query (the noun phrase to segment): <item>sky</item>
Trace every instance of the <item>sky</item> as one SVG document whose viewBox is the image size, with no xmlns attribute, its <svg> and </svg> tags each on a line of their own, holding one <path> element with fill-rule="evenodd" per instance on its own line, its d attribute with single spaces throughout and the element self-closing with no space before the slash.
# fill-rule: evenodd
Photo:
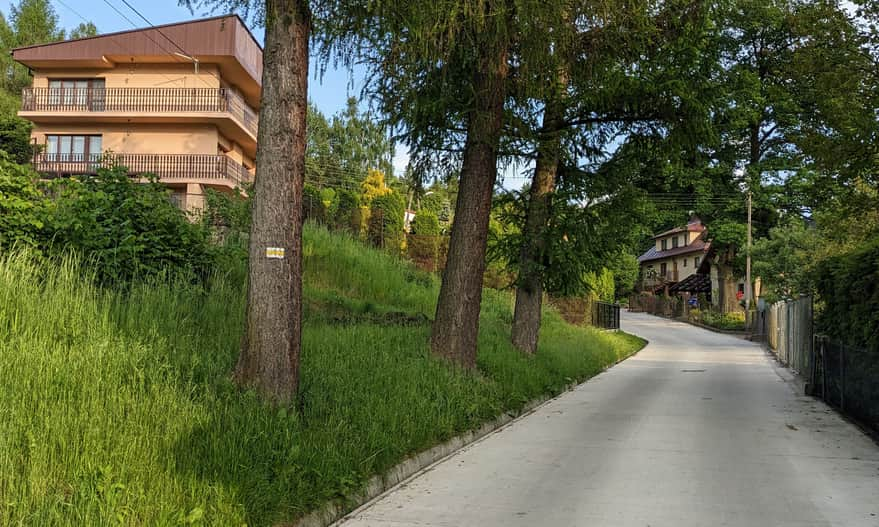
<svg viewBox="0 0 879 527">
<path fill-rule="evenodd" d="M 59 23 L 62 28 L 69 30 L 86 20 L 95 23 L 99 33 L 108 33 L 149 26 L 121 0 L 50 0 L 59 18 Z M 348 96 L 359 97 L 363 82 L 363 72 L 350 73 L 346 70 L 328 69 L 321 79 L 315 75 L 313 69 L 309 79 L 309 97 L 323 114 L 329 117 L 345 108 Z M 159 25 L 188 20 L 199 17 L 222 14 L 222 12 L 211 13 L 204 9 L 191 12 L 188 8 L 180 6 L 176 0 L 126 0 L 153 25 Z M 408 161 L 408 152 L 404 146 L 398 145 L 394 163 L 396 176 L 402 174 Z M 264 29 L 257 27 L 250 27 L 254 35 L 262 44 L 264 36 Z M 0 5 L 4 15 L 8 15 L 11 0 L 7 0 Z"/>
</svg>

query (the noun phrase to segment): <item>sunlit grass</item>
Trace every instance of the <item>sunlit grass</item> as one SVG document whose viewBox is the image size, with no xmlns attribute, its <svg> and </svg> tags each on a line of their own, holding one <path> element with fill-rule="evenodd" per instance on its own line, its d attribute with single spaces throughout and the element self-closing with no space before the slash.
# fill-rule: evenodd
<svg viewBox="0 0 879 527">
<path fill-rule="evenodd" d="M 547 313 L 538 354 L 528 359 L 508 346 L 510 295 L 487 290 L 483 311 L 478 373 L 464 373 L 428 356 L 428 317 L 432 317 L 439 281 L 379 252 L 365 249 L 355 241 L 309 227 L 305 242 L 308 313 L 304 331 L 301 404 L 299 411 L 267 408 L 253 394 L 238 392 L 229 379 L 241 337 L 244 297 L 241 269 L 217 275 L 204 287 L 182 280 L 137 285 L 122 293 L 93 288 L 72 259 L 49 263 L 35 261 L 24 251 L 0 256 L 0 525 L 266 525 L 291 519 L 361 487 L 369 476 L 387 469 L 406 456 L 455 435 L 539 395 L 555 393 L 571 382 L 587 378 L 640 347 L 639 338 L 569 326 L 553 313 Z M 413 322 L 400 326 L 389 313 L 411 314 Z"/>
</svg>

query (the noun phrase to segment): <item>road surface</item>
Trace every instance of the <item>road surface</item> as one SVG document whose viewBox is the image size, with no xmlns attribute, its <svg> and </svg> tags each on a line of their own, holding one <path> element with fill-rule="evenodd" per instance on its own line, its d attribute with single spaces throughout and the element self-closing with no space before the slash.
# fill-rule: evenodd
<svg viewBox="0 0 879 527">
<path fill-rule="evenodd" d="M 804 396 L 794 380 L 754 343 L 647 315 L 623 313 L 622 329 L 650 340 L 641 352 L 520 420 L 453 455 L 352 514 L 339 524 L 345 527 L 521 526 L 672 527 L 879 526 L 879 446 L 820 402 Z"/>
</svg>

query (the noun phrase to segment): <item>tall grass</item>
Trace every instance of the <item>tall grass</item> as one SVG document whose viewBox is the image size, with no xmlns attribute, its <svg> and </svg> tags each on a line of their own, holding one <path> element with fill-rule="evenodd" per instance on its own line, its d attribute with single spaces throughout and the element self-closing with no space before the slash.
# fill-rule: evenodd
<svg viewBox="0 0 879 527">
<path fill-rule="evenodd" d="M 487 290 L 483 312 L 478 372 L 462 372 L 430 357 L 427 346 L 430 325 L 418 321 L 433 314 L 437 280 L 343 237 L 309 227 L 305 240 L 308 317 L 304 330 L 301 405 L 298 411 L 267 407 L 252 393 L 239 391 L 230 380 L 243 326 L 244 295 L 242 270 L 215 275 L 206 286 L 173 279 L 136 285 L 123 292 L 98 289 L 83 277 L 83 270 L 72 257 L 49 264 L 21 252 L 0 256 L 0 525 L 266 525 L 293 518 L 361 487 L 370 475 L 388 469 L 407 455 L 437 443 L 541 394 L 556 392 L 568 382 L 588 377 L 641 346 L 637 338 L 568 326 L 554 313 L 547 314 L 538 355 L 524 358 L 509 347 L 510 296 Z M 393 313 L 415 314 L 406 325 L 396 324 Z"/>
</svg>

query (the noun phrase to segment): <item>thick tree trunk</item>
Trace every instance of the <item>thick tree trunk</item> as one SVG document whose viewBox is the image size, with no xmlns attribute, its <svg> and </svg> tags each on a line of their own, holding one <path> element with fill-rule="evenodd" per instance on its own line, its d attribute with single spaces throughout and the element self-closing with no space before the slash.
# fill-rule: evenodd
<svg viewBox="0 0 879 527">
<path fill-rule="evenodd" d="M 446 265 L 443 276 L 431 338 L 431 348 L 433 353 L 468 368 L 475 367 L 479 321 L 489 217 L 493 191 L 497 173 L 497 154 L 502 127 L 507 71 L 508 39 L 498 34 L 497 28 L 489 24 L 476 49 L 481 56 L 473 75 L 474 107 L 469 116 L 459 187 Z"/>
<path fill-rule="evenodd" d="M 563 117 L 563 104 L 559 97 L 547 103 L 544 113 L 543 128 L 545 132 L 538 145 L 538 154 L 533 178 L 531 184 L 528 207 L 519 264 L 519 273 L 512 329 L 512 342 L 515 347 L 526 353 L 532 354 L 536 352 L 541 321 L 544 269 L 547 241 L 544 232 L 549 219 L 552 192 L 554 191 L 560 152 L 559 123 Z"/>
<path fill-rule="evenodd" d="M 266 0 L 266 28 L 256 174 L 249 251 L 249 267 L 246 328 L 234 377 L 240 385 L 254 388 L 274 404 L 286 404 L 295 400 L 298 384 L 302 305 L 302 196 L 305 168 L 308 55 L 310 16 L 305 0 Z"/>
</svg>

